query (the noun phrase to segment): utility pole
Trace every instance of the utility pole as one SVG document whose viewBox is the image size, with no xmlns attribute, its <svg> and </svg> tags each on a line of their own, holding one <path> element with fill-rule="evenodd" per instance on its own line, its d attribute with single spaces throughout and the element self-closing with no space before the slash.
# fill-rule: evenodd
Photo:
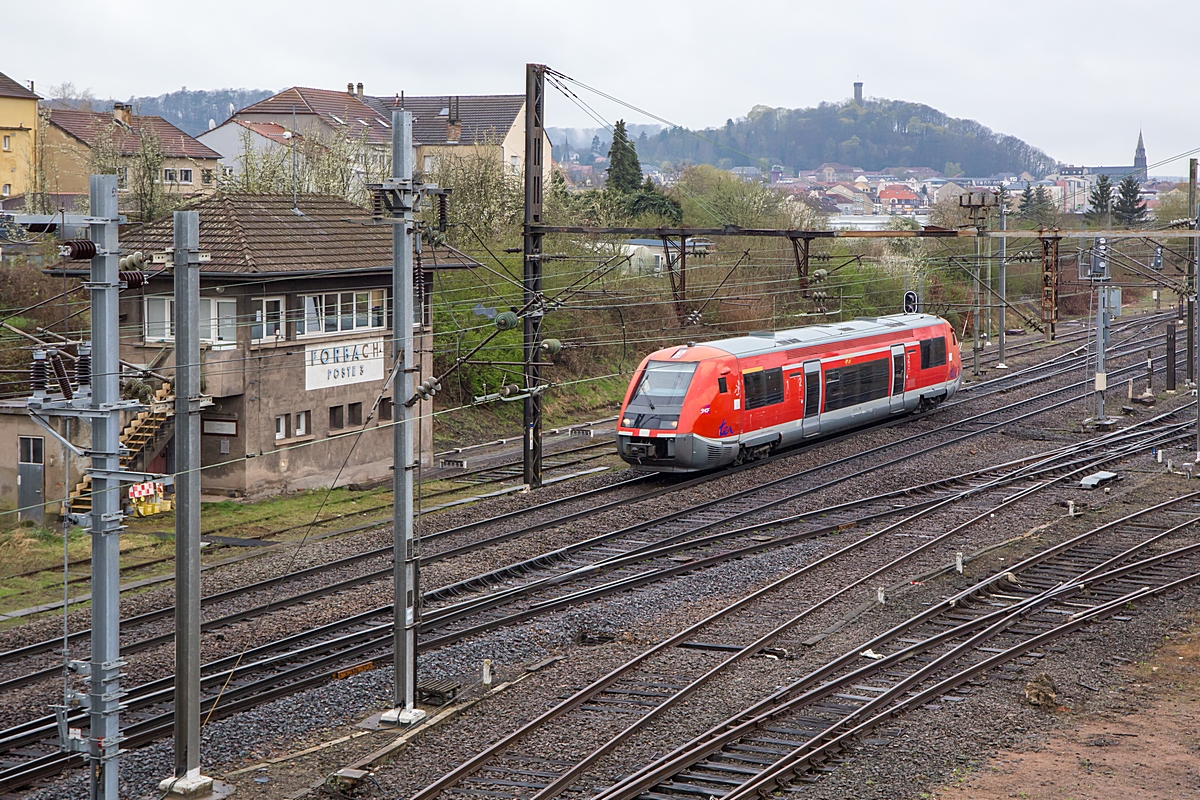
<svg viewBox="0 0 1200 800">
<path fill-rule="evenodd" d="M 998 290 L 1000 300 L 998 312 L 998 369 L 1008 369 L 1005 362 L 1006 352 L 1006 250 L 1007 237 L 1002 236 L 999 243 Z M 1007 231 L 1007 213 L 1005 196 L 1002 196 L 999 209 L 1000 231 Z"/>
<path fill-rule="evenodd" d="M 413 539 L 414 525 L 413 493 L 415 396 L 412 377 L 415 373 L 414 336 L 413 214 L 418 198 L 413 180 L 412 113 L 395 108 L 392 113 L 392 180 L 381 187 L 384 203 L 391 206 L 393 233 L 393 274 L 392 278 L 393 322 L 392 351 L 394 360 L 399 353 L 398 371 L 393 375 L 393 408 L 397 416 L 393 428 L 393 517 L 394 603 L 393 641 L 394 653 L 394 708 L 382 715 L 383 722 L 408 725 L 420 722 L 427 714 L 415 707 L 417 607 L 419 587 Z"/>
<path fill-rule="evenodd" d="M 1195 239 L 1189 239 L 1193 244 L 1194 261 L 1191 265 L 1193 277 L 1200 274 L 1200 246 L 1196 246 Z M 1197 409 L 1197 434 L 1196 463 L 1200 465 L 1200 392 L 1198 392 Z M 1191 159 L 1190 166 L 1192 180 L 1190 193 L 1194 194 L 1195 186 L 1196 159 Z M 1193 204 L 1189 210 L 1195 213 L 1195 229 L 1200 232 L 1200 208 Z M 1197 316 L 1194 312 L 1200 305 L 1200 295 L 1194 294 L 1190 298 L 1193 309 L 1193 317 Z M 1189 366 L 1196 375 L 1200 375 L 1200 368 L 1193 360 L 1189 360 Z M 1193 319 L 1193 327 L 1189 327 L 1189 333 L 1195 341 L 1197 337 L 1194 327 L 1200 320 Z M 1200 292 L 1200 281 L 1197 281 L 1194 291 Z M 1195 358 L 1196 354 L 1188 354 Z"/>
<path fill-rule="evenodd" d="M 524 388 L 526 393 L 523 403 L 523 479 L 530 490 L 540 488 L 542 484 L 542 436 L 541 381 L 540 376 L 542 307 L 541 302 L 543 274 L 542 255 L 543 235 L 532 231 L 531 226 L 541 224 L 543 189 L 544 89 L 545 65 L 527 63 L 526 74 L 524 188 L 524 309 Z"/>
<path fill-rule="evenodd" d="M 200 654 L 201 609 L 200 530 L 201 491 L 200 418 L 202 403 L 200 380 L 199 287 L 199 212 L 190 211 L 174 213 L 175 425 L 175 646 L 174 725 L 174 777 L 163 781 L 158 788 L 171 794 L 191 796 L 210 790 L 214 780 L 200 774 L 201 739 Z"/>
<path fill-rule="evenodd" d="M 54 707 L 61 748 L 67 752 L 81 754 L 88 763 L 90 800 L 119 800 L 118 777 L 121 737 L 118 717 L 121 707 L 120 671 L 125 662 L 119 656 L 119 625 L 121 481 L 171 480 L 166 476 L 127 472 L 119 466 L 121 411 L 139 408 L 139 401 L 120 399 L 119 321 L 119 294 L 122 279 L 143 286 L 144 276 L 139 272 L 120 273 L 119 261 L 117 176 L 91 175 L 89 189 L 90 216 L 62 215 L 63 226 L 88 224 L 91 238 L 67 242 L 59 252 L 72 260 L 90 260 L 91 341 L 80 345 L 77 357 L 74 389 L 58 352 L 35 350 L 30 379 L 33 391 L 26 404 L 32 419 L 79 457 L 90 457 L 91 507 L 87 513 L 71 514 L 72 521 L 90 529 L 92 604 L 89 661 L 70 661 L 69 672 L 86 678 L 87 690 L 82 692 L 64 687 L 64 703 Z M 90 451 L 80 450 L 46 420 L 46 416 L 89 420 L 93 431 Z M 59 391 L 55 397 L 47 389 L 51 366 Z M 86 739 L 79 724 L 86 713 L 88 728 Z"/>
<path fill-rule="evenodd" d="M 1188 239 L 1188 263 L 1186 273 L 1187 296 L 1185 300 L 1187 325 L 1185 337 L 1186 345 L 1186 355 L 1185 380 L 1188 385 L 1194 384 L 1196 377 L 1195 363 L 1196 323 L 1196 305 L 1195 294 L 1197 285 L 1196 276 L 1196 265 L 1197 245 L 1194 239 Z M 1197 208 L 1197 159 L 1192 157 L 1189 161 L 1188 204 L 1189 215 L 1194 214 Z"/>
<path fill-rule="evenodd" d="M 981 279 L 980 268 L 980 235 L 981 229 L 976 219 L 976 235 L 974 239 L 974 265 L 972 286 L 973 290 L 973 315 L 972 319 L 973 337 L 972 349 L 973 363 L 973 376 L 978 377 L 980 373 L 980 353 L 981 349 L 980 316 L 980 288 L 979 284 Z"/>
<path fill-rule="evenodd" d="M 92 388 L 92 505 L 91 509 L 92 615 L 88 677 L 90 796 L 93 800 L 118 800 L 118 758 L 121 740 L 118 716 L 122 694 L 118 683 L 124 661 L 120 658 L 119 620 L 121 500 L 120 495 L 120 412 L 111 408 L 121 401 L 119 379 L 119 290 L 118 191 L 116 175 L 91 175 L 89 192 L 91 214 L 107 221 L 91 223 L 91 240 L 96 246 L 96 256 L 91 260 Z"/>
<path fill-rule="evenodd" d="M 1110 335 L 1110 325 L 1113 317 L 1121 315 L 1121 288 L 1102 284 L 1097 289 L 1096 335 L 1097 339 L 1097 355 L 1095 379 L 1096 412 L 1090 423 L 1101 429 L 1106 429 L 1114 423 L 1106 416 L 1105 395 L 1107 387 L 1106 360 L 1106 350 Z"/>
</svg>

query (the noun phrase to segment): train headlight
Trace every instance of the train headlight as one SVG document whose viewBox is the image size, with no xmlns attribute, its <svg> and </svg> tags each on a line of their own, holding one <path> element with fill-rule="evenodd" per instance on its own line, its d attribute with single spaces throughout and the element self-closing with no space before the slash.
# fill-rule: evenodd
<svg viewBox="0 0 1200 800">
<path fill-rule="evenodd" d="M 632 427 L 633 423 L 632 418 L 628 417 L 623 417 L 621 425 L 627 427 Z"/>
<path fill-rule="evenodd" d="M 677 420 L 673 420 L 669 422 L 669 427 L 673 429 L 674 429 L 678 428 L 678 424 L 679 424 Z"/>
</svg>

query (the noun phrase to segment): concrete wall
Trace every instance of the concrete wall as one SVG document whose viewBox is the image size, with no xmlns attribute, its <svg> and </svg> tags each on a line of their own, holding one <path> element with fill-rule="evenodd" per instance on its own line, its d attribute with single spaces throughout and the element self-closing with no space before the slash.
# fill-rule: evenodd
<svg viewBox="0 0 1200 800">
<path fill-rule="evenodd" d="M 81 479 L 86 462 L 83 458 L 67 457 L 70 451 L 61 442 L 31 420 L 22 402 L 9 401 L 0 406 L 0 527 L 8 527 L 15 524 L 18 499 L 17 474 L 19 436 L 43 437 L 44 441 L 44 485 L 45 517 L 48 525 L 59 518 L 61 502 Z M 82 421 L 72 421 L 69 439 L 79 447 L 90 446 L 91 427 Z M 66 430 L 63 420 L 54 420 L 60 433 Z"/>
</svg>

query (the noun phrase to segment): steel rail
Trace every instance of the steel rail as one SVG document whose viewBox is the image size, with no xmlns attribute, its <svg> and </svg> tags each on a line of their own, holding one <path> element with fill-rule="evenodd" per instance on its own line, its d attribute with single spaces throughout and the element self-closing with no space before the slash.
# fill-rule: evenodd
<svg viewBox="0 0 1200 800">
<path fill-rule="evenodd" d="M 1020 575 L 1033 567 L 1130 522 L 1200 497 L 1200 492 L 1193 492 L 1132 513 L 1046 549 L 949 597 L 847 652 L 790 684 L 777 690 L 749 707 L 595 795 L 591 800 L 630 800 L 753 730 L 764 720 L 778 716 L 783 702 L 799 691 L 828 678 L 861 658 L 863 652 L 874 651 L 911 630 L 954 609 L 962 608 L 964 603 L 1002 583 L 1020 580 Z M 866 675 L 905 661 L 921 648 L 927 649 L 953 638 L 968 626 L 978 624 L 980 620 L 973 620 L 937 634 L 923 642 L 897 651 L 837 679 L 841 683 L 862 679 Z M 1082 585 L 1104 574 L 1105 570 L 1162 540 L 1200 522 L 1200 516 L 1196 516 L 1083 571 L 1071 579 L 1070 585 Z M 1141 565 L 1159 563 L 1172 554 L 1163 554 L 1149 559 Z M 1010 606 L 982 619 L 986 622 L 1010 611 Z M 532 800 L 545 800 L 552 794 L 543 790 Z M 1183 549 L 1192 552 L 1200 545 L 1191 545 Z M 1054 589 L 1032 597 L 1042 597 Z M 811 701 L 811 693 L 804 696 Z"/>
<path fill-rule="evenodd" d="M 671 647 L 741 606 L 734 604 L 648 650 L 607 675 L 591 684 L 457 767 L 438 780 L 413 795 L 411 800 L 430 800 L 466 776 L 476 771 L 498 754 L 551 720 L 593 698 L 626 672 L 667 647 Z M 1011 505 L 1031 493 L 1068 477 L 1069 473 L 1061 477 L 1022 491 L 1002 500 L 995 508 L 991 508 L 864 576 L 819 602 L 775 630 L 774 635 L 782 633 L 801 619 L 876 576 L 939 544 L 972 524 L 990 517 L 996 510 Z M 904 523 L 898 522 L 806 565 L 766 587 L 775 588 L 808 573 L 868 541 L 885 535 Z M 689 694 L 715 673 L 710 673 L 683 689 Z M 744 648 L 726 661 L 740 660 L 750 654 Z M 1101 457 L 1103 463 L 1117 455 L 1110 452 Z M 763 594 L 761 589 L 748 597 L 755 599 Z M 952 499 L 939 503 L 935 508 L 949 504 Z M 753 653 L 763 646 L 755 641 Z M 1089 468 L 1075 469 L 1075 475 Z"/>
</svg>

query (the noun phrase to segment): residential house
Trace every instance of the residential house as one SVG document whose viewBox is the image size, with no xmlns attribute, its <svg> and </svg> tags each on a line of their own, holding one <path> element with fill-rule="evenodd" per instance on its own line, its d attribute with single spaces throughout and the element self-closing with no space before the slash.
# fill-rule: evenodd
<svg viewBox="0 0 1200 800">
<path fill-rule="evenodd" d="M 858 175 L 864 173 L 863 169 L 842 164 L 830 162 L 823 164 L 818 168 L 817 173 L 820 179 L 827 183 L 834 183 L 840 181 L 853 181 Z"/>
<path fill-rule="evenodd" d="M 369 224 L 362 209 L 340 198 L 301 194 L 296 215 L 291 195 L 232 194 L 204 199 L 193 206 L 200 216 L 199 247 L 204 259 L 200 271 L 201 382 L 213 404 L 202 411 L 202 490 L 212 495 L 252 497 L 328 485 L 386 481 L 391 473 L 393 402 L 410 395 L 408 389 L 383 392 L 392 363 L 392 226 Z M 164 399 L 171 391 L 161 378 L 173 374 L 175 305 L 172 276 L 156 270 L 144 288 L 123 291 L 120 306 L 122 323 L 121 358 Z M 479 264 L 451 247 L 426 248 L 417 255 L 416 318 L 418 369 L 413 385 L 432 375 L 431 290 L 434 270 L 470 268 Z M 171 473 L 174 449 L 169 404 L 157 410 L 157 428 L 139 438 L 148 443 L 135 453 L 137 469 Z M 167 259 L 174 238 L 171 218 L 122 231 L 121 248 Z M 420 434 L 425 465 L 432 460 L 432 424 L 426 403 Z M 66 261 L 51 271 L 76 275 L 85 267 Z M 8 442 L 0 430 L 0 449 Z"/>
<path fill-rule="evenodd" d="M 433 172 L 440 157 L 452 154 L 487 153 L 513 171 L 522 171 L 524 161 L 524 95 L 422 96 L 368 96 L 360 83 L 347 85 L 346 91 L 293 87 L 235 113 L 232 118 L 248 122 L 268 122 L 324 142 L 334 135 L 343 135 L 362 141 L 372 165 L 363 165 L 381 171 L 390 156 L 392 110 L 399 108 L 413 112 L 414 165 L 418 171 Z M 550 180 L 551 142 L 546 135 L 543 144 L 545 180 Z M 240 153 L 240 145 L 236 152 L 222 151 L 227 161 Z"/>
<path fill-rule="evenodd" d="M 950 200 L 964 194 L 967 190 L 963 187 L 952 181 L 946 181 L 933 190 L 933 200 L 934 204 L 941 203 L 945 201 Z"/>
<path fill-rule="evenodd" d="M 920 197 L 906 186 L 893 184 L 882 188 L 878 195 L 884 212 L 890 214 L 908 214 L 916 211 L 921 204 Z"/>
<path fill-rule="evenodd" d="M 763 173 L 758 167 L 750 166 L 739 166 L 729 170 L 734 176 L 748 182 L 761 181 L 763 177 Z"/>
<path fill-rule="evenodd" d="M 275 161 L 282 162 L 303 138 L 277 122 L 250 121 L 233 117 L 222 124 L 197 136 L 198 141 L 220 154 L 220 178 L 242 177 L 248 167 L 245 161 L 247 150 L 264 160 L 274 157 Z M 297 163 L 306 156 L 300 147 L 295 153 Z"/>
<path fill-rule="evenodd" d="M 31 88 L 27 88 L 0 72 L 0 200 L 24 194 L 28 189 L 35 159 L 39 96 Z"/>
<path fill-rule="evenodd" d="M 89 180 L 98 163 L 114 162 L 118 172 L 120 190 L 127 191 L 131 188 L 131 175 L 137 168 L 135 159 L 143 149 L 143 140 L 153 137 L 162 156 L 162 163 L 154 179 L 169 193 L 187 197 L 212 193 L 216 187 L 219 154 L 161 117 L 134 115 L 129 104 L 115 103 L 111 113 L 63 109 L 43 109 L 45 142 L 39 149 L 47 192 L 82 193 L 88 192 Z"/>
</svg>

